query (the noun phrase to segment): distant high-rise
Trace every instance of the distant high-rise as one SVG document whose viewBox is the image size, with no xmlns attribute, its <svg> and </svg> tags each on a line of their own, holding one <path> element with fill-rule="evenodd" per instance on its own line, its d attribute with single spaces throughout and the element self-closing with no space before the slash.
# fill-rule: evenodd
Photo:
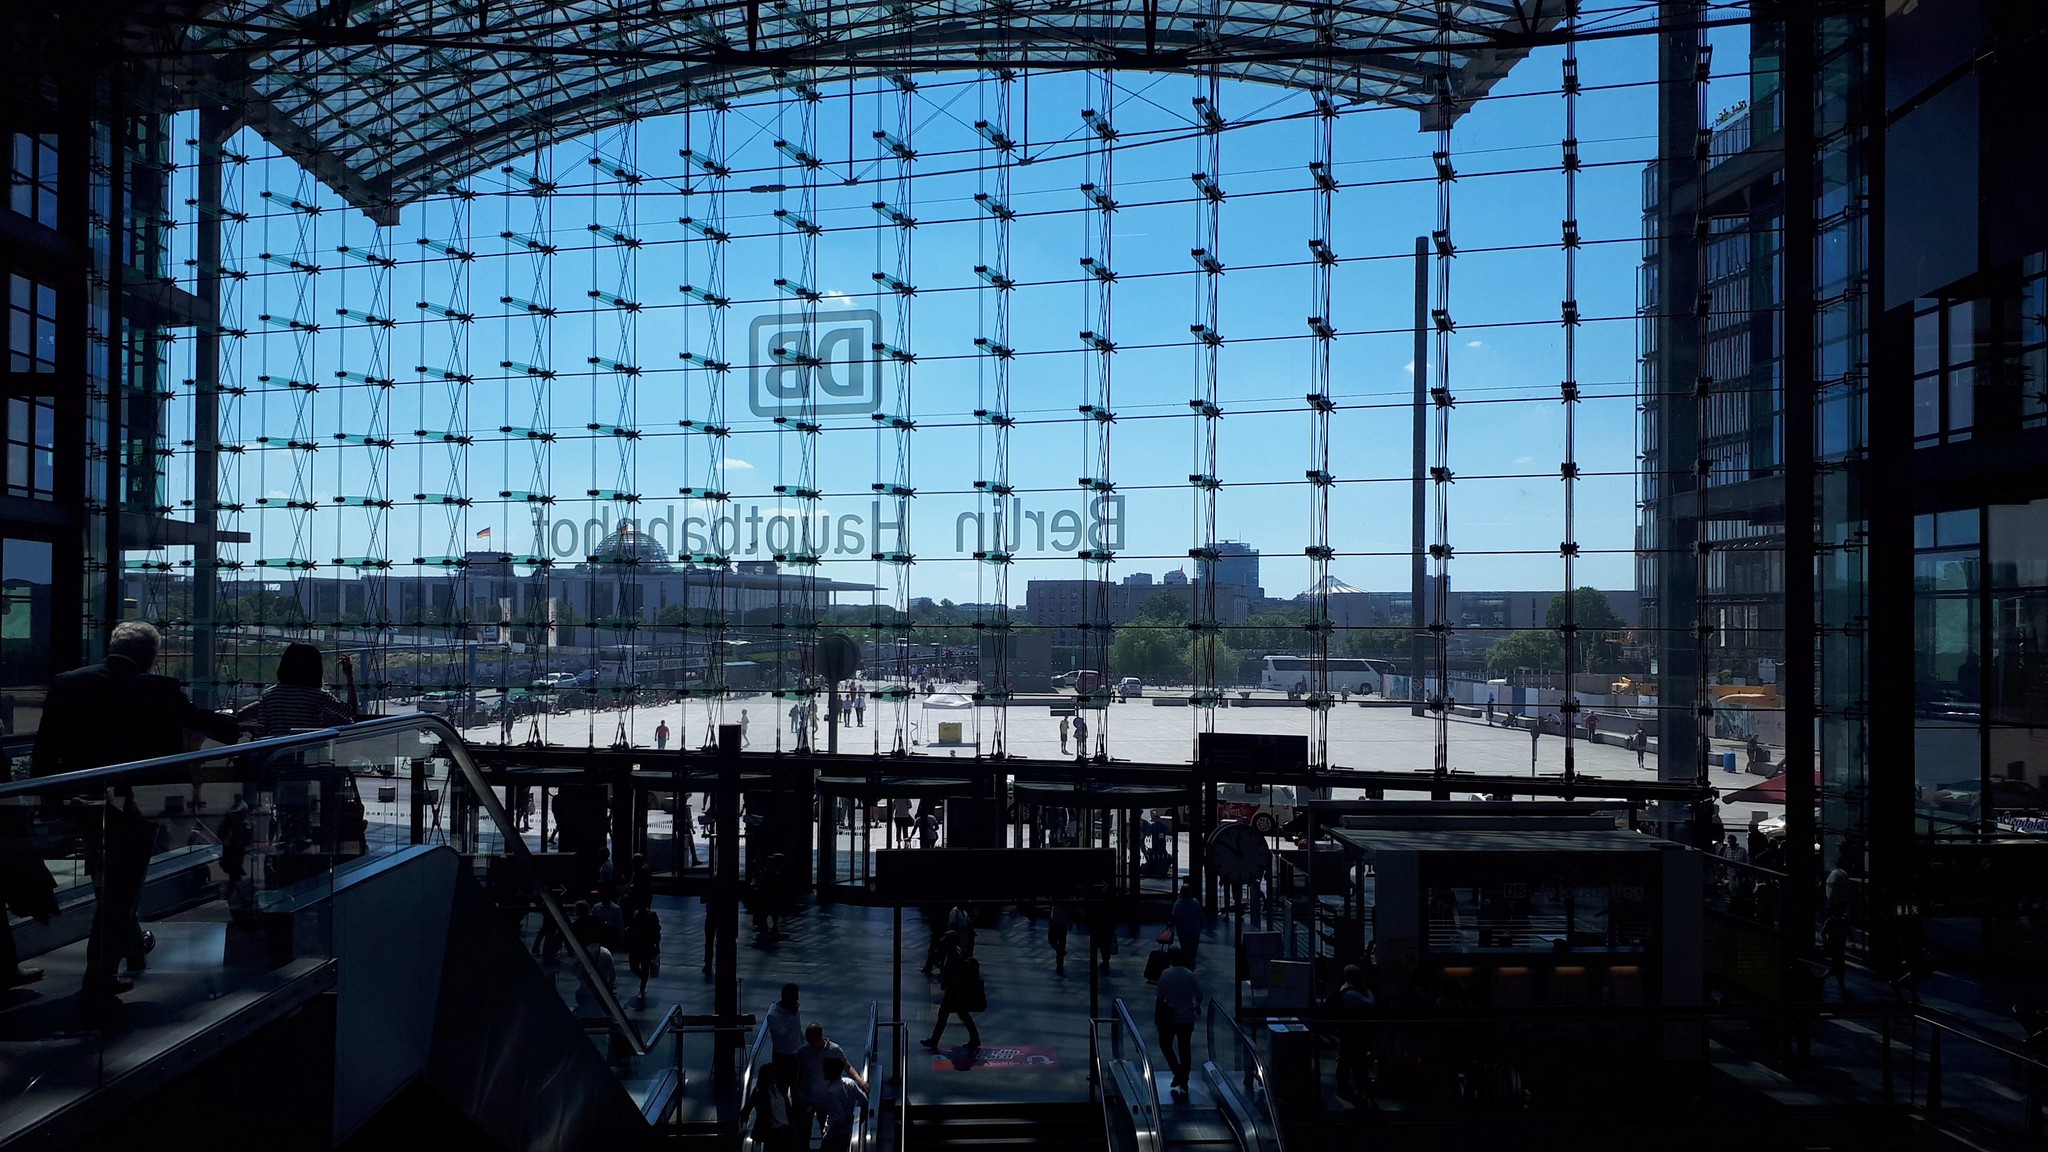
<svg viewBox="0 0 2048 1152">
<path fill-rule="evenodd" d="M 1214 558 L 1205 558 L 1200 561 L 1197 574 L 1199 579 L 1209 580 L 1221 585 L 1234 585 L 1244 588 L 1248 596 L 1256 599 L 1264 595 L 1260 582 L 1260 551 L 1242 542 L 1223 541 L 1210 543 L 1208 550 Z"/>
</svg>

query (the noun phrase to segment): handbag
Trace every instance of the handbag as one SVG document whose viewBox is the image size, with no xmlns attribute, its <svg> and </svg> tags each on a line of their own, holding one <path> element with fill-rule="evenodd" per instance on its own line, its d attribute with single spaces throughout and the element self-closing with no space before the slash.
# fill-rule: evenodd
<svg viewBox="0 0 2048 1152">
<path fill-rule="evenodd" d="M 1155 942 L 1161 946 L 1165 946 L 1171 943 L 1174 937 L 1173 929 L 1170 926 L 1159 931 L 1155 937 Z"/>
</svg>

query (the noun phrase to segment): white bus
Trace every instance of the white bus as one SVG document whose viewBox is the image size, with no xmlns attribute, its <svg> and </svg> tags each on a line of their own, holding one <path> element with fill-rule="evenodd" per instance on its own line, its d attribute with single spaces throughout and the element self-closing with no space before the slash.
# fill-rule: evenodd
<svg viewBox="0 0 2048 1152">
<path fill-rule="evenodd" d="M 1386 677 L 1392 673 L 1392 662 L 1380 659 L 1330 657 L 1327 661 L 1327 691 L 1334 693 L 1348 690 L 1356 694 L 1384 695 Z M 1267 655 L 1263 660 L 1260 687 L 1289 693 L 1297 689 L 1312 690 L 1315 686 L 1312 670 L 1316 661 L 1306 656 Z"/>
</svg>

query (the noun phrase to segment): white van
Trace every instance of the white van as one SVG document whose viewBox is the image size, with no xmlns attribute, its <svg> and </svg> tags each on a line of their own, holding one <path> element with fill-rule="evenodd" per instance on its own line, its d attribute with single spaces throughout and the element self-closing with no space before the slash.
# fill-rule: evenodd
<svg viewBox="0 0 2048 1152">
<path fill-rule="evenodd" d="M 1220 783 L 1217 788 L 1217 822 L 1238 821 L 1250 823 L 1259 834 L 1268 836 L 1293 824 L 1303 814 L 1297 803 L 1295 787 L 1276 785 L 1254 788 L 1238 783 Z"/>
</svg>

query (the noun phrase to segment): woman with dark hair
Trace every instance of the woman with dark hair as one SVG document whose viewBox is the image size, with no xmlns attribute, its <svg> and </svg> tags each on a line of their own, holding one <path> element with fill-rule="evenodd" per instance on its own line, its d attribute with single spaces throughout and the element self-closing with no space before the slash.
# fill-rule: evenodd
<svg viewBox="0 0 2048 1152">
<path fill-rule="evenodd" d="M 324 690 L 324 659 L 319 649 L 310 643 L 296 642 L 287 645 L 279 660 L 276 682 L 265 690 L 258 700 L 238 713 L 237 719 L 254 727 L 258 738 L 354 723 L 358 709 L 352 662 L 348 656 L 340 657 L 339 666 L 347 686 L 348 702 L 346 706 Z"/>
</svg>

